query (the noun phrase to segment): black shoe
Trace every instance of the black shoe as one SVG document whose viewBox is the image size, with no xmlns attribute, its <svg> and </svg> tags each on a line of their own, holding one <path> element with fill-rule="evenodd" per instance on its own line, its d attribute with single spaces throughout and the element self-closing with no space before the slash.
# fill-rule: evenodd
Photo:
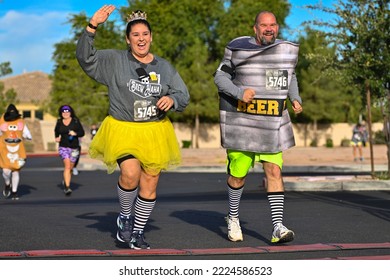
<svg viewBox="0 0 390 280">
<path fill-rule="evenodd" d="M 121 242 L 128 243 L 130 242 L 133 228 L 133 218 L 134 217 L 130 216 L 127 217 L 120 214 L 119 213 L 117 220 L 118 231 L 117 232 L 117 240 Z"/>
<path fill-rule="evenodd" d="M 150 249 L 150 245 L 146 242 L 145 241 L 145 237 L 143 231 L 136 231 L 132 233 L 130 243 L 129 242 L 130 248 L 138 250 L 145 249 Z"/>
<path fill-rule="evenodd" d="M 64 190 L 65 195 L 70 196 L 72 192 L 72 189 L 69 187 L 65 187 Z"/>
<path fill-rule="evenodd" d="M 14 200 L 19 200 L 19 196 L 18 196 L 17 192 L 12 192 L 11 195 L 11 199 Z"/>
<path fill-rule="evenodd" d="M 3 195 L 6 199 L 7 198 L 11 195 L 11 185 L 5 185 L 5 187 L 3 191 Z"/>
</svg>

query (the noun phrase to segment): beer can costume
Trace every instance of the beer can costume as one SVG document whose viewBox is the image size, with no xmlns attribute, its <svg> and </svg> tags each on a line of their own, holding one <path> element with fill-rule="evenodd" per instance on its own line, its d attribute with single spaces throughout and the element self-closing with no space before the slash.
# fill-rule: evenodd
<svg viewBox="0 0 390 280">
<path fill-rule="evenodd" d="M 254 100 L 249 104 L 220 92 L 220 119 L 221 141 L 222 146 L 227 149 L 260 153 L 278 153 L 296 145 L 295 141 L 291 121 L 286 104 L 291 81 L 298 58 L 299 45 L 287 41 L 277 40 L 272 45 L 260 46 L 251 41 L 254 37 L 244 36 L 231 41 L 225 49 L 224 61 L 230 60 L 234 68 L 234 76 L 232 80 L 235 85 L 240 88 L 253 88 L 256 92 Z M 222 63 L 218 69 L 224 71 Z"/>
</svg>

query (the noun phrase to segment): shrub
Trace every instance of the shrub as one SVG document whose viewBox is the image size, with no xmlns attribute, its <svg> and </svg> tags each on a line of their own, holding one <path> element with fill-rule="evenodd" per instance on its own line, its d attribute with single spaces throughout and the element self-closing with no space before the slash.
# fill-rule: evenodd
<svg viewBox="0 0 390 280">
<path fill-rule="evenodd" d="M 350 141 L 352 141 L 346 138 L 345 138 L 341 140 L 341 142 L 340 146 L 343 147 L 349 147 L 350 145 Z"/>
<path fill-rule="evenodd" d="M 190 140 L 182 140 L 182 147 L 185 148 L 190 148 L 192 143 Z"/>
<path fill-rule="evenodd" d="M 312 140 L 310 144 L 310 147 L 318 147 L 318 141 L 316 138 Z"/>
<path fill-rule="evenodd" d="M 382 130 L 381 130 L 374 132 L 374 137 L 373 137 L 374 139 L 373 140 L 374 144 L 386 144 L 385 136 Z"/>
<path fill-rule="evenodd" d="M 333 140 L 329 138 L 328 139 L 327 137 L 325 146 L 329 148 L 331 148 L 335 145 L 333 145 Z"/>
</svg>

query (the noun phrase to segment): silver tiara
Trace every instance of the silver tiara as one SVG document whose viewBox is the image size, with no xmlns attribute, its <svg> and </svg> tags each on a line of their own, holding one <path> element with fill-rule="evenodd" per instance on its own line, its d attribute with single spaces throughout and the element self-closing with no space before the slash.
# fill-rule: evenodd
<svg viewBox="0 0 390 280">
<path fill-rule="evenodd" d="M 145 20 L 146 22 L 147 16 L 146 12 L 139 11 L 135 12 L 133 11 L 132 13 L 128 15 L 127 20 L 127 22 L 130 22 L 136 20 Z"/>
</svg>

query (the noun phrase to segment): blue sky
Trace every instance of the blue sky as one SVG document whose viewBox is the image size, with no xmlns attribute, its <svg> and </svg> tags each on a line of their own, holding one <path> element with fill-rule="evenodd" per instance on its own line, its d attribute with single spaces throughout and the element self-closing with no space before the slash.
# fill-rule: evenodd
<svg viewBox="0 0 390 280">
<path fill-rule="evenodd" d="M 24 72 L 41 71 L 51 74 L 53 70 L 52 54 L 54 50 L 54 44 L 70 37 L 70 26 L 66 23 L 70 14 L 77 14 L 84 10 L 88 16 L 92 16 L 95 11 L 103 5 L 108 3 L 116 5 L 118 7 L 128 5 L 127 0 L 118 0 L 109 2 L 101 0 L 72 0 L 68 1 L 38 0 L 0 0 L 0 62 L 10 61 L 13 71 L 12 75 L 18 75 Z M 317 3 L 321 0 L 291 0 L 292 9 L 290 14 L 286 21 L 290 28 L 295 31 L 291 34 L 298 34 L 301 30 L 300 25 L 303 21 L 313 19 L 319 16 L 303 8 L 304 5 Z M 322 0 L 323 5 L 330 7 L 334 1 L 330 0 Z M 119 13 L 116 12 L 112 15 L 119 17 Z"/>
</svg>

